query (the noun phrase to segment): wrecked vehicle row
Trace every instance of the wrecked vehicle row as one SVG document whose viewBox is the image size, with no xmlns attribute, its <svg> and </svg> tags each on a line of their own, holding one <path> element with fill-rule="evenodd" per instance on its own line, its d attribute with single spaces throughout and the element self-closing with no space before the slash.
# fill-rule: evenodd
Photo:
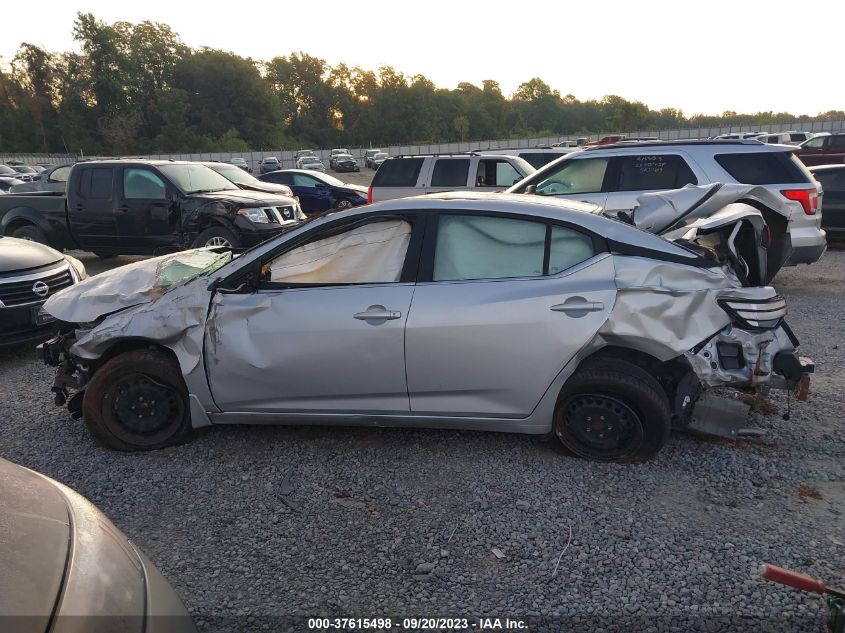
<svg viewBox="0 0 845 633">
<path fill-rule="evenodd" d="M 360 424 L 472 429 L 554 435 L 573 453 L 600 461 L 650 458 L 662 448 L 671 428 L 713 424 L 695 408 L 708 388 L 726 386 L 748 391 L 771 387 L 796 388 L 813 368 L 796 356 L 797 341 L 785 323 L 786 303 L 767 283 L 772 274 L 759 207 L 775 203 L 754 187 L 689 188 L 648 200 L 625 221 L 603 217 L 595 205 L 506 194 L 453 193 L 384 202 L 311 221 L 234 258 L 229 250 L 197 250 L 131 264 L 87 280 L 51 298 L 44 308 L 61 323 L 60 334 L 41 348 L 44 360 L 59 367 L 53 391 L 104 445 L 123 450 L 156 448 L 184 440 L 192 428 L 228 423 Z M 677 235 L 675 243 L 637 227 Z"/>
</svg>

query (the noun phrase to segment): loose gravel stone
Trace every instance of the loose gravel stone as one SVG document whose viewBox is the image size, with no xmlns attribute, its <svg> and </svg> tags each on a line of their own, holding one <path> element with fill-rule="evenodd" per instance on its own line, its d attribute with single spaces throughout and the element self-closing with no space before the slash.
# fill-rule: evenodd
<svg viewBox="0 0 845 633">
<path fill-rule="evenodd" d="M 157 564 L 206 631 L 232 630 L 233 617 L 255 617 L 256 629 L 279 630 L 267 616 L 377 616 L 382 615 L 540 617 L 531 630 L 753 631 L 758 630 L 823 631 L 823 599 L 759 580 L 756 565 L 768 561 L 820 577 L 833 586 L 845 586 L 845 467 L 845 252 L 829 252 L 819 264 L 784 269 L 773 284 L 789 298 L 789 322 L 802 344 L 800 352 L 815 359 L 817 367 L 808 403 L 792 401 L 792 420 L 781 419 L 787 401 L 779 391 L 770 395 L 780 414 L 751 418 L 768 433 L 764 439 L 731 442 L 674 433 L 664 451 L 649 463 L 624 465 L 593 463 L 559 455 L 538 438 L 507 434 L 401 429 L 279 427 L 216 427 L 199 430 L 186 445 L 146 454 L 113 453 L 96 445 L 81 424 L 51 402 L 52 369 L 39 364 L 29 346 L 0 351 L 0 380 L 6 397 L 0 403 L 0 455 L 69 485 L 93 501 Z M 490 553 L 494 547 L 507 554 L 501 561 Z"/>
</svg>

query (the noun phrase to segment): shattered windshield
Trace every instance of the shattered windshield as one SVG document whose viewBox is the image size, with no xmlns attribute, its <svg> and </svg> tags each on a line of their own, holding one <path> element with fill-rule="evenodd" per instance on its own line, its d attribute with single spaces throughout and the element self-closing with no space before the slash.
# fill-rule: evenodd
<svg viewBox="0 0 845 633">
<path fill-rule="evenodd" d="M 180 285 L 198 277 L 207 275 L 217 270 L 232 260 L 232 255 L 230 251 L 219 253 L 211 250 L 201 249 L 179 253 L 170 258 L 164 259 L 158 266 L 155 273 L 155 282 L 153 288 L 158 294 L 162 294 L 175 286 Z"/>
</svg>

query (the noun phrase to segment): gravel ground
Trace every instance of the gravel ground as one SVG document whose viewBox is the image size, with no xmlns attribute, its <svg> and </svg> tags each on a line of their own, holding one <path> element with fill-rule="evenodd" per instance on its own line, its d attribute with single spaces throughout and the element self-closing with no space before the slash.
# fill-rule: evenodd
<svg viewBox="0 0 845 633">
<path fill-rule="evenodd" d="M 558 455 L 536 438 L 485 433 L 388 429 L 252 427 L 202 429 L 190 444 L 149 454 L 120 454 L 97 447 L 80 424 L 50 402 L 51 370 L 35 362 L 29 347 L 0 351 L 0 375 L 7 397 L 0 405 L 0 455 L 65 482 L 92 500 L 141 546 L 171 582 L 204 630 L 303 630 L 306 623 L 266 619 L 281 616 L 529 616 L 532 630 L 822 630 L 823 599 L 759 580 L 755 569 L 764 560 L 822 577 L 832 585 L 845 585 L 845 332 L 843 311 L 845 252 L 829 252 L 819 264 L 784 270 L 775 282 L 790 300 L 790 323 L 817 367 L 809 403 L 793 403 L 791 421 L 776 415 L 754 419 L 769 432 L 766 439 L 733 443 L 677 434 L 654 462 L 638 465 L 595 464 Z M 786 401 L 778 394 L 772 398 L 782 411 Z"/>
</svg>

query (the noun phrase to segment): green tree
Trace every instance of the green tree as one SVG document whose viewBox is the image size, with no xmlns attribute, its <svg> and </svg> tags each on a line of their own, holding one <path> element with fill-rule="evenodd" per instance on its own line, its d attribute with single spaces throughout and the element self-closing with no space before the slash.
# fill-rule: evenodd
<svg viewBox="0 0 845 633">
<path fill-rule="evenodd" d="M 466 116 L 460 115 L 454 118 L 452 123 L 455 130 L 460 136 L 460 140 L 463 141 L 469 129 L 470 125 L 469 119 Z"/>
</svg>

